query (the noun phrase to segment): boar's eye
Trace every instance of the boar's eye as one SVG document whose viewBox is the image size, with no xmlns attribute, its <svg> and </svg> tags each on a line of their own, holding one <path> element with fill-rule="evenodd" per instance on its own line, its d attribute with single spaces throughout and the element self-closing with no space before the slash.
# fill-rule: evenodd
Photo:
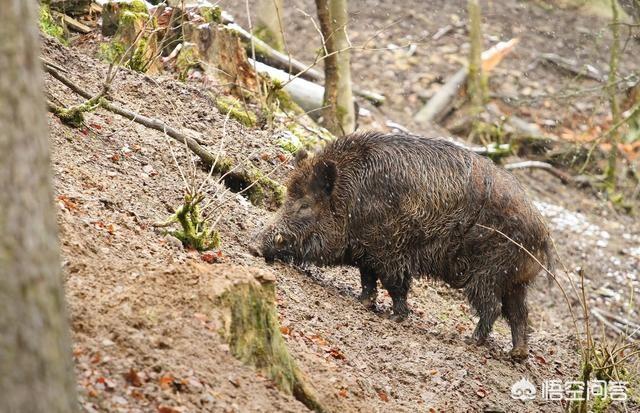
<svg viewBox="0 0 640 413">
<path fill-rule="evenodd" d="M 304 202 L 300 204 L 298 211 L 305 211 L 310 209 L 311 208 L 311 204 L 307 202 Z"/>
</svg>

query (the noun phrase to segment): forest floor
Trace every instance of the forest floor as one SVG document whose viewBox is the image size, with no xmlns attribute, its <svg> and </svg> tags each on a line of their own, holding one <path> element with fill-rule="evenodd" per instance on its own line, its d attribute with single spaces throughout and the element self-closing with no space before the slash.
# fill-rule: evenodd
<svg viewBox="0 0 640 413">
<path fill-rule="evenodd" d="M 461 294 L 436 281 L 416 281 L 409 298 L 413 312 L 408 320 L 398 325 L 379 314 L 390 310 L 390 297 L 381 294 L 378 314 L 365 310 L 357 301 L 359 278 L 357 271 L 346 268 L 300 270 L 278 263 L 270 265 L 249 253 L 256 233 L 270 220 L 274 212 L 253 205 L 240 195 L 222 192 L 216 183 L 207 184 L 209 193 L 224 205 L 218 227 L 223 242 L 215 264 L 205 263 L 201 254 L 186 249 L 151 226 L 165 219 L 182 201 L 185 185 L 177 166 L 187 171 L 195 158 L 166 136 L 103 110 L 87 115 L 87 128 L 71 129 L 49 114 L 58 218 L 80 396 L 84 411 L 161 412 L 295 412 L 307 410 L 296 399 L 277 390 L 272 382 L 235 359 L 201 304 L 209 279 L 238 265 L 267 269 L 277 276 L 277 302 L 282 332 L 293 355 L 330 411 L 505 411 L 563 411 L 563 403 L 542 400 L 520 401 L 511 398 L 511 385 L 524 377 L 540 388 L 544 380 L 577 380 L 580 360 L 576 334 L 560 289 L 541 276 L 529 295 L 533 328 L 530 359 L 520 365 L 509 360 L 510 334 L 506 323 L 499 321 L 487 346 L 477 347 L 463 342 L 473 329 L 475 318 Z M 566 11 L 552 11 L 520 1 L 489 2 L 485 11 L 485 37 L 498 40 L 521 36 L 519 48 L 492 74 L 490 90 L 503 97 L 510 94 L 514 113 L 557 131 L 590 132 L 593 124 L 606 124 L 606 108 L 601 99 L 589 96 L 570 104 L 545 97 L 548 93 L 595 86 L 588 80 L 567 79 L 553 68 L 535 63 L 538 53 L 551 52 L 606 68 L 606 36 L 591 38 L 588 33 L 606 33 L 607 21 Z M 411 56 L 401 49 L 353 55 L 354 80 L 359 86 L 383 92 L 389 99 L 383 109 L 368 107 L 373 115 L 361 119 L 361 128 L 385 129 L 387 119 L 420 134 L 442 136 L 445 132 L 413 124 L 411 116 L 440 81 L 458 69 L 465 54 L 464 1 L 399 2 L 351 1 L 354 15 L 352 34 L 354 44 L 365 40 L 393 21 L 399 21 L 374 40 L 381 47 L 417 40 L 451 24 L 452 29 L 437 41 L 421 44 Z M 640 222 L 617 211 L 594 194 L 566 186 L 542 171 L 516 172 L 548 221 L 562 260 L 568 269 L 583 268 L 590 305 L 636 320 L 640 272 Z M 248 129 L 221 114 L 201 85 L 180 82 L 169 76 L 147 76 L 124 70 L 113 83 L 113 99 L 129 108 L 206 137 L 206 146 L 214 153 L 224 138 L 224 153 L 237 160 L 246 156 L 265 173 L 273 169 L 282 153 L 275 130 Z M 47 38 L 43 47 L 43 57 L 68 70 L 67 76 L 86 89 L 96 92 L 108 67 L 95 57 L 96 35 L 88 35 L 69 48 Z M 288 9 L 290 47 L 296 56 L 310 60 L 309 39 L 317 39 L 313 27 L 292 7 Z M 613 403 L 613 411 L 637 411 L 640 407 L 637 363 L 628 374 L 634 383 L 628 404 Z M 46 90 L 66 105 L 82 102 L 54 79 L 46 77 Z M 242 19 L 241 2 L 222 1 L 221 5 Z M 272 178 L 284 182 L 291 166 L 276 171 Z M 294 5 L 312 13 L 313 2 L 293 1 Z M 631 73 L 633 61 L 623 59 L 621 73 Z M 638 45 L 630 42 L 628 53 L 640 53 Z M 208 175 L 197 168 L 198 183 Z"/>
</svg>

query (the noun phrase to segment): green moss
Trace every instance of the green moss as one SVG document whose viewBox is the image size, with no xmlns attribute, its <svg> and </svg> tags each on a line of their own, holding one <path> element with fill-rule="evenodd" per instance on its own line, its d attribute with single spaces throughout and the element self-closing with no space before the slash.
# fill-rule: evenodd
<svg viewBox="0 0 640 413">
<path fill-rule="evenodd" d="M 265 196 L 265 192 L 264 187 L 261 181 L 262 175 L 261 171 L 257 170 L 247 173 L 246 179 L 247 187 L 255 182 L 257 182 L 246 191 L 246 196 L 253 205 L 260 206 L 264 203 Z"/>
<path fill-rule="evenodd" d="M 122 61 L 130 46 L 124 43 L 130 38 L 135 40 L 136 36 L 137 27 L 143 27 L 149 16 L 145 5 L 141 2 L 135 1 L 129 4 L 123 3 L 124 10 L 119 14 L 118 31 L 114 37 L 110 42 L 101 44 L 99 48 L 99 56 L 110 64 L 120 64 Z M 141 36 L 138 40 L 133 50 L 129 52 L 128 59 L 123 62 L 126 67 L 139 72 L 145 72 L 149 63 L 149 36 Z"/>
<path fill-rule="evenodd" d="M 253 166 L 245 170 L 228 174 L 225 182 L 234 192 L 243 191 L 243 195 L 254 205 L 259 206 L 263 205 L 265 201 L 272 202 L 278 207 L 283 204 L 286 193 L 286 188 L 278 182 L 271 179 L 258 169 Z"/>
<path fill-rule="evenodd" d="M 52 109 L 52 112 L 64 123 L 69 126 L 76 128 L 80 127 L 84 125 L 84 113 L 92 111 L 98 107 L 103 103 L 103 99 L 99 97 L 90 99 L 83 103 L 78 105 L 72 106 L 68 108 L 60 108 L 56 107 Z"/>
<path fill-rule="evenodd" d="M 148 14 L 148 10 L 145 4 L 142 0 L 134 0 L 128 3 L 122 3 L 122 6 L 124 10 L 130 11 L 136 13 L 143 13 Z"/>
<path fill-rule="evenodd" d="M 592 403 L 591 410 L 594 413 L 603 413 L 607 412 L 610 405 L 611 405 L 612 401 L 610 398 L 595 397 Z"/>
<path fill-rule="evenodd" d="M 304 110 L 299 105 L 294 102 L 288 92 L 284 90 L 281 82 L 277 80 L 273 79 L 266 75 L 260 75 L 262 82 L 260 82 L 267 97 L 266 101 L 269 111 L 274 113 L 279 112 L 289 112 L 295 115 L 300 115 L 304 114 Z"/>
<path fill-rule="evenodd" d="M 114 39 L 109 42 L 100 44 L 99 49 L 99 57 L 105 61 L 112 64 L 118 64 L 126 51 L 125 45 L 121 42 Z"/>
<path fill-rule="evenodd" d="M 46 34 L 57 39 L 62 43 L 66 45 L 67 41 L 64 28 L 54 19 L 51 13 L 49 6 L 45 5 L 40 6 L 39 19 L 39 26 L 41 31 Z"/>
<path fill-rule="evenodd" d="M 84 112 L 73 108 L 68 109 L 59 109 L 54 111 L 54 114 L 65 124 L 74 128 L 78 128 L 84 125 Z"/>
<path fill-rule="evenodd" d="M 297 122 L 292 122 L 287 125 L 287 130 L 292 134 L 299 139 L 305 149 L 315 149 L 315 148 L 333 140 L 334 136 L 327 130 L 316 125 L 304 126 Z"/>
<path fill-rule="evenodd" d="M 267 177 L 260 178 L 260 183 L 263 187 L 268 188 L 271 192 L 273 196 L 273 200 L 277 207 L 281 206 L 284 202 L 286 195 L 286 187 L 278 182 Z"/>
<path fill-rule="evenodd" d="M 299 105 L 294 102 L 288 92 L 281 88 L 280 88 L 275 91 L 275 96 L 279 104 L 279 108 L 283 111 L 288 112 L 292 112 L 299 115 L 304 113 L 304 111 Z"/>
<path fill-rule="evenodd" d="M 230 96 L 218 96 L 215 100 L 216 107 L 225 115 L 227 114 L 231 117 L 247 127 L 252 127 L 256 125 L 257 121 L 256 115 L 245 107 L 242 104 L 239 100 Z"/>
<path fill-rule="evenodd" d="M 223 174 L 229 172 L 233 167 L 233 162 L 230 158 L 224 157 L 219 159 L 218 160 L 214 168 L 214 172 Z"/>
<path fill-rule="evenodd" d="M 193 68 L 198 67 L 200 64 L 199 56 L 196 45 L 192 43 L 187 43 L 185 42 L 176 60 L 176 68 L 180 80 L 186 80 L 189 70 Z"/>
<path fill-rule="evenodd" d="M 199 13 L 207 23 L 222 23 L 222 9 L 218 6 L 201 6 L 199 9 Z"/>
<path fill-rule="evenodd" d="M 155 28 L 157 25 L 155 18 L 149 23 L 150 16 L 145 4 L 139 0 L 135 0 L 129 3 L 118 3 L 117 20 L 117 31 L 112 40 L 108 43 L 100 46 L 100 56 L 110 63 L 117 64 L 121 63 L 125 66 L 133 70 L 140 72 L 145 72 L 148 68 L 150 63 L 152 53 L 150 49 L 153 33 L 145 33 L 139 37 L 139 32 L 147 27 Z M 137 42 L 132 48 L 131 43 L 135 41 Z"/>
<path fill-rule="evenodd" d="M 187 194 L 184 198 L 184 202 L 169 219 L 163 226 L 167 226 L 173 223 L 180 223 L 181 230 L 169 231 L 167 233 L 179 239 L 186 248 L 193 248 L 199 251 L 204 251 L 216 248 L 220 245 L 220 238 L 219 233 L 212 228 L 209 228 L 207 223 L 202 217 L 200 212 L 199 205 L 205 197 L 201 194 L 194 196 Z"/>
<path fill-rule="evenodd" d="M 294 154 L 303 147 L 301 140 L 294 134 L 287 131 L 283 134 L 284 136 L 277 141 L 277 145 L 287 152 Z"/>
<path fill-rule="evenodd" d="M 265 25 L 257 25 L 253 31 L 253 35 L 260 40 L 261 40 L 276 50 L 282 52 L 284 51 L 284 45 L 281 40 L 281 36 L 275 33 Z"/>
<path fill-rule="evenodd" d="M 256 184 L 247 191 L 247 197 L 253 204 L 258 206 L 263 204 L 265 198 L 271 199 L 277 206 L 281 206 L 286 195 L 286 187 L 270 178 L 257 168 L 253 168 L 247 172 L 247 182 L 250 184 L 256 181 Z"/>
<path fill-rule="evenodd" d="M 130 59 L 128 60 L 127 65 L 130 69 L 140 72 L 145 72 L 148 64 L 148 39 L 142 36 L 138 41 L 134 51 Z"/>
</svg>

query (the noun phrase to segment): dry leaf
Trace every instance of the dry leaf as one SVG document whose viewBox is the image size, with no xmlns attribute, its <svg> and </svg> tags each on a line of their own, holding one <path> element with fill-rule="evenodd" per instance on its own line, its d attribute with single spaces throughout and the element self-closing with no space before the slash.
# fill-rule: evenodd
<svg viewBox="0 0 640 413">
<path fill-rule="evenodd" d="M 171 385 L 174 380 L 173 376 L 169 374 L 167 374 L 160 377 L 159 382 L 160 387 L 164 389 L 168 389 Z"/>
<path fill-rule="evenodd" d="M 128 373 L 127 372 L 124 376 L 127 382 L 133 386 L 137 387 L 141 387 L 142 385 L 143 384 L 139 374 L 132 368 L 131 368 Z"/>
<path fill-rule="evenodd" d="M 332 348 L 327 352 L 334 358 L 340 360 L 345 360 L 346 358 L 344 354 L 339 350 L 336 348 Z"/>
</svg>

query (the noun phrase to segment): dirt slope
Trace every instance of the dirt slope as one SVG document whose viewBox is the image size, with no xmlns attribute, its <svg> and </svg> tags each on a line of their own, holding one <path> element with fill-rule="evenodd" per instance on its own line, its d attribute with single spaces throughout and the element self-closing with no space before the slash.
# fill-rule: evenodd
<svg viewBox="0 0 640 413">
<path fill-rule="evenodd" d="M 169 138 L 100 109 L 86 119 L 92 130 L 72 130 L 49 117 L 66 287 L 74 335 L 74 353 L 83 408 L 87 411 L 173 411 L 185 412 L 306 411 L 300 403 L 276 390 L 273 384 L 233 358 L 201 304 L 203 292 L 220 265 L 235 264 L 266 268 L 276 273 L 281 326 L 292 352 L 320 394 L 324 403 L 333 411 L 561 411 L 561 404 L 541 401 L 518 402 L 510 397 L 510 385 L 525 376 L 539 387 L 544 379 L 574 379 L 579 360 L 570 321 L 559 290 L 542 279 L 533 287 L 530 299 L 534 332 L 531 339 L 532 355 L 525 364 L 513 364 L 505 353 L 510 348 L 510 332 L 500 320 L 487 347 L 468 346 L 463 340 L 473 329 L 474 319 L 461 294 L 432 281 L 417 281 L 409 298 L 414 314 L 400 325 L 362 308 L 356 301 L 359 276 L 351 269 L 311 269 L 305 272 L 277 263 L 269 266 L 249 253 L 252 236 L 270 219 L 271 213 L 250 204 L 242 196 L 226 193 L 219 227 L 223 241 L 221 264 L 211 264 L 212 272 L 198 270 L 203 262 L 199 253 L 188 251 L 150 226 L 168 216 L 168 208 L 179 206 L 184 185 L 169 149 L 170 144 L 182 169 L 187 169 L 192 156 Z M 585 266 L 593 303 L 638 317 L 636 308 L 627 306 L 633 293 L 637 301 L 640 229 L 638 224 L 591 200 L 590 195 L 566 188 L 543 173 L 519 174 L 549 221 L 561 254 L 569 267 Z M 251 160 L 265 172 L 271 170 L 279 152 L 274 131 L 249 130 L 230 120 L 227 126 L 206 92 L 165 77 L 148 77 L 126 71 L 113 86 L 115 99 L 146 115 L 158 117 L 179 128 L 201 132 L 214 152 L 224 134 L 226 154 L 238 158 L 257 151 Z M 46 40 L 43 55 L 69 71 L 68 76 L 86 88 L 95 90 L 107 68 L 91 57 Z M 47 77 L 47 91 L 67 105 L 80 102 L 54 79 Z M 389 311 L 390 299 L 386 296 L 379 301 L 379 312 Z M 275 174 L 275 179 L 284 180 L 287 168 Z M 207 174 L 198 170 L 200 181 Z"/>
</svg>

